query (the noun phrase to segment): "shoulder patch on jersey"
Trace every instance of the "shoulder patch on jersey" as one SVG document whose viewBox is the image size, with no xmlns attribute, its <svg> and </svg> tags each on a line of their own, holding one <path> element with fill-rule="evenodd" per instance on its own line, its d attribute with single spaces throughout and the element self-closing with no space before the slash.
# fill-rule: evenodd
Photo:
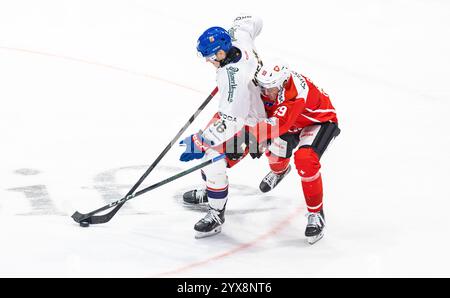
<svg viewBox="0 0 450 298">
<path fill-rule="evenodd" d="M 228 102 L 233 102 L 234 93 L 237 86 L 236 82 L 235 75 L 239 70 L 237 67 L 233 67 L 231 66 L 226 68 L 228 79 L 229 86 L 228 93 Z"/>
</svg>

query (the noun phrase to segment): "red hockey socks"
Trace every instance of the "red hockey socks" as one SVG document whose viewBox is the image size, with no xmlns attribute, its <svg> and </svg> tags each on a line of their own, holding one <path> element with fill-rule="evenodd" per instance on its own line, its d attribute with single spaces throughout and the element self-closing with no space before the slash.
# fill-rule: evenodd
<svg viewBox="0 0 450 298">
<path fill-rule="evenodd" d="M 320 172 L 321 165 L 317 154 L 312 148 L 308 147 L 304 147 L 299 149 L 295 154 L 295 164 L 299 174 L 302 180 L 302 186 L 305 199 L 307 207 L 309 212 L 318 212 L 322 209 L 323 201 L 323 193 L 322 180 Z"/>
<path fill-rule="evenodd" d="M 322 179 L 319 171 L 317 177 L 305 178 L 302 177 L 302 186 L 307 208 L 309 212 L 318 212 L 322 209 L 323 203 L 323 194 Z"/>
</svg>

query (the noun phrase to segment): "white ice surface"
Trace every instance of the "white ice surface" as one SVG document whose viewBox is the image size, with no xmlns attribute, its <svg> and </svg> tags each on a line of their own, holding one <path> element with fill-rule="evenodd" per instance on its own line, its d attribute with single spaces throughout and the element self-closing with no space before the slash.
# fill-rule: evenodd
<svg viewBox="0 0 450 298">
<path fill-rule="evenodd" d="M 295 1 L 281 0 L 275 2 L 229 0 L 223 9 L 208 1 L 169 0 L 161 2 L 138 0 L 42 1 L 4 0 L 0 5 L 0 276 L 41 276 L 237 277 L 450 276 L 450 223 L 449 158 L 450 144 L 448 115 L 450 111 L 450 3 L 443 1 Z M 69 216 L 76 210 L 87 212 L 121 198 L 138 179 L 214 87 L 215 71 L 195 55 L 196 38 L 205 28 L 215 25 L 227 27 L 238 12 L 253 12 L 263 17 L 265 25 L 256 43 L 261 57 L 281 57 L 329 93 L 338 112 L 342 133 L 323 158 L 324 201 L 328 227 L 324 239 L 310 247 L 304 238 L 305 206 L 298 175 L 293 171 L 273 192 L 264 195 L 258 192 L 259 182 L 268 170 L 266 159 L 244 161 L 229 172 L 231 186 L 225 225 L 221 234 L 200 240 L 193 239 L 193 225 L 204 213 L 182 207 L 179 195 L 202 181 L 195 173 L 131 201 L 107 224 L 81 228 Z M 178 162 L 181 149 L 175 146 L 143 184 L 148 185 L 196 164 Z M 192 133 L 201 128 L 216 109 L 217 101 L 213 100 L 185 134 Z"/>
</svg>

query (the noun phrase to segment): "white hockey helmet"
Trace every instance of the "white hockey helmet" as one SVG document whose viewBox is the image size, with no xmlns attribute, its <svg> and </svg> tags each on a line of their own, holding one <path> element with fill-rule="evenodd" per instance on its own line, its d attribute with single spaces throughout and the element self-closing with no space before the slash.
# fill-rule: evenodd
<svg viewBox="0 0 450 298">
<path fill-rule="evenodd" d="M 284 62 L 278 61 L 269 61 L 264 63 L 262 67 L 258 73 L 256 77 L 257 82 L 260 87 L 267 89 L 276 87 L 281 88 L 284 82 L 288 80 L 290 76 L 290 71 L 288 67 Z"/>
</svg>

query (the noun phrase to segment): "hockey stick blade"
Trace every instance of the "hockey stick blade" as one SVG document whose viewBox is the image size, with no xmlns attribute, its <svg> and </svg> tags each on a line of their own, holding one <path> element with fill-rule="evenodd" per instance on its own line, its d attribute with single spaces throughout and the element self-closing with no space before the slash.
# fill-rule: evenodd
<svg viewBox="0 0 450 298">
<path fill-rule="evenodd" d="M 75 222 L 79 223 L 84 220 L 85 220 L 90 217 L 89 216 L 85 214 L 79 213 L 81 212 L 76 211 L 71 217 L 73 218 Z"/>
<path fill-rule="evenodd" d="M 96 210 L 90 212 L 86 214 L 81 213 L 77 211 L 72 215 L 73 220 L 78 223 L 82 222 L 87 222 L 91 224 L 105 223 L 109 221 L 126 201 L 136 196 L 134 195 L 130 195 L 115 202 L 113 202 Z M 113 210 L 106 214 L 102 215 L 95 216 L 93 215 L 111 208 L 115 207 Z"/>
<path fill-rule="evenodd" d="M 116 206 L 114 209 L 107 213 L 103 215 L 92 215 L 98 212 L 94 211 L 86 214 L 83 214 L 77 211 L 72 215 L 73 220 L 78 223 L 82 222 L 87 222 L 90 224 L 100 224 L 109 222 L 111 219 L 123 205 L 125 203 L 123 202 Z"/>
</svg>

